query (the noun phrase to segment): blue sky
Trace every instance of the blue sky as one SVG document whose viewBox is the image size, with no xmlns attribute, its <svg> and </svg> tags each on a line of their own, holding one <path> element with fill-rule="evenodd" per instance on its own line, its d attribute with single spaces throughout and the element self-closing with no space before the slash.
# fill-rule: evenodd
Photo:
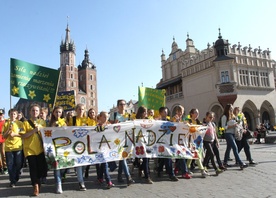
<svg viewBox="0 0 276 198">
<path fill-rule="evenodd" d="M 138 88 L 142 83 L 146 87 L 154 88 L 162 77 L 160 56 L 163 49 L 167 58 L 171 50 L 171 46 L 174 36 L 179 48 L 184 49 L 188 32 L 197 49 L 202 50 L 206 48 L 208 41 L 211 45 L 218 38 L 218 28 L 221 28 L 221 32 L 224 39 L 228 39 L 232 45 L 240 42 L 243 47 L 251 44 L 252 49 L 260 47 L 265 51 L 268 47 L 272 53 L 272 58 L 276 58 L 276 43 L 275 8 L 276 4 L 274 0 L 253 1 L 249 0 L 227 0 L 223 1 L 207 0 L 190 1 L 180 0 L 115 0 L 84 0 L 80 1 L 70 0 L 49 0 L 45 1 L 29 0 L 0 0 L 1 39 L 0 49 L 1 83 L 1 95 L 0 108 L 10 109 L 10 96 L 9 92 L 10 82 L 10 58 L 15 58 L 36 64 L 56 69 L 59 68 L 60 61 L 59 52 L 60 41 L 65 38 L 65 30 L 67 23 L 67 15 L 72 38 L 76 46 L 76 66 L 84 59 L 84 51 L 87 47 L 90 53 L 90 59 L 97 66 L 98 89 L 98 101 L 99 111 L 107 110 L 116 104 L 117 99 L 122 98 L 128 100 L 132 99 L 137 100 L 138 96 Z M 12 97 L 12 106 L 16 104 L 18 98 Z"/>
</svg>

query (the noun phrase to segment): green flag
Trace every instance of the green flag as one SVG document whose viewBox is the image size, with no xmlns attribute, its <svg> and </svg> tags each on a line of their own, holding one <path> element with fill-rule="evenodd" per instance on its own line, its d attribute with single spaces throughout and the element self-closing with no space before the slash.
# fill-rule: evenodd
<svg viewBox="0 0 276 198">
<path fill-rule="evenodd" d="M 144 87 L 138 87 L 138 93 L 139 99 L 138 106 L 144 106 L 149 109 L 157 110 L 161 107 L 165 106 L 165 95 L 166 91 L 164 89 L 160 90 L 161 89 L 155 89 Z"/>
<path fill-rule="evenodd" d="M 10 81 L 11 85 L 10 88 L 10 92 L 12 96 L 18 97 L 26 99 L 29 99 L 41 102 L 45 102 L 49 104 L 54 104 L 58 84 L 59 80 L 59 74 L 60 74 L 59 70 L 52 69 L 37 65 L 11 58 L 10 63 Z"/>
</svg>

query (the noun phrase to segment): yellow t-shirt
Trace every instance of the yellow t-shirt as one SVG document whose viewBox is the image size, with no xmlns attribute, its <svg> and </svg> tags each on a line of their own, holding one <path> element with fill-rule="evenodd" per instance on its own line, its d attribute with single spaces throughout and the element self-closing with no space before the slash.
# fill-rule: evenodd
<svg viewBox="0 0 276 198">
<path fill-rule="evenodd" d="M 21 137 L 12 137 L 9 135 L 5 141 L 5 152 L 19 151 L 22 150 L 22 141 Z M 11 123 L 12 123 L 12 129 L 13 133 L 14 133 L 18 134 L 23 132 L 24 130 L 23 124 L 22 122 L 17 120 L 13 122 L 9 121 L 11 120 L 7 120 L 4 125 L 4 128 L 3 133 L 7 131 L 10 127 Z"/>
<path fill-rule="evenodd" d="M 23 149 L 25 157 L 33 155 L 38 155 L 42 153 L 44 151 L 43 146 L 42 138 L 40 132 L 39 132 L 31 135 L 30 137 L 26 138 L 23 139 Z M 33 130 L 33 128 L 29 123 L 28 121 L 24 121 L 23 126 L 24 124 L 24 132 L 19 134 L 24 134 L 29 132 Z M 46 122 L 42 119 L 37 119 L 36 122 L 37 123 L 43 127 L 46 127 Z M 31 120 L 31 121 L 35 122 L 32 120 Z"/>
<path fill-rule="evenodd" d="M 87 120 L 87 125 L 90 126 L 96 126 L 97 124 L 96 120 L 92 119 L 88 117 Z"/>
<path fill-rule="evenodd" d="M 87 126 L 87 119 L 88 121 L 87 117 L 83 117 L 79 118 L 76 117 L 76 121 L 75 125 L 73 125 L 73 117 L 71 117 L 69 121 L 68 126 L 83 126 Z"/>
</svg>

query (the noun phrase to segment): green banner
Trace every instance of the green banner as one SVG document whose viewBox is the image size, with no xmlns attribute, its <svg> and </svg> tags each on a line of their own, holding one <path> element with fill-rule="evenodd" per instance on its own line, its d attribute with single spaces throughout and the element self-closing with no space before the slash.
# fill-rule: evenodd
<svg viewBox="0 0 276 198">
<path fill-rule="evenodd" d="M 165 94 L 166 92 L 163 88 L 162 90 L 158 89 L 154 89 L 145 87 L 138 87 L 138 95 L 139 99 L 138 106 L 143 106 L 149 109 L 157 110 L 161 107 L 165 106 Z"/>
<path fill-rule="evenodd" d="M 41 102 L 45 102 L 49 104 L 54 104 L 59 78 L 60 71 L 33 64 L 19 60 L 11 58 L 10 63 L 10 92 L 12 96 L 33 100 Z"/>
</svg>

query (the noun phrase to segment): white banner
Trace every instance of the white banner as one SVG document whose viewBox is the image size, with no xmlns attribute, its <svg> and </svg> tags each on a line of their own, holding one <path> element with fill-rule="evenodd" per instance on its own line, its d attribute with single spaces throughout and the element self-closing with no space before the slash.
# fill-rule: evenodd
<svg viewBox="0 0 276 198">
<path fill-rule="evenodd" d="M 137 120 L 119 123 L 106 126 L 103 130 L 98 132 L 96 127 L 85 126 L 81 127 L 48 127 L 41 129 L 44 146 L 46 160 L 50 169 L 58 169 L 95 164 L 105 162 L 121 160 L 125 158 L 132 158 L 136 157 L 141 158 L 185 158 L 190 159 L 198 157 L 198 150 L 202 150 L 202 140 L 206 130 L 206 126 L 196 125 L 189 125 L 182 123 L 163 121 L 150 120 Z"/>
</svg>

